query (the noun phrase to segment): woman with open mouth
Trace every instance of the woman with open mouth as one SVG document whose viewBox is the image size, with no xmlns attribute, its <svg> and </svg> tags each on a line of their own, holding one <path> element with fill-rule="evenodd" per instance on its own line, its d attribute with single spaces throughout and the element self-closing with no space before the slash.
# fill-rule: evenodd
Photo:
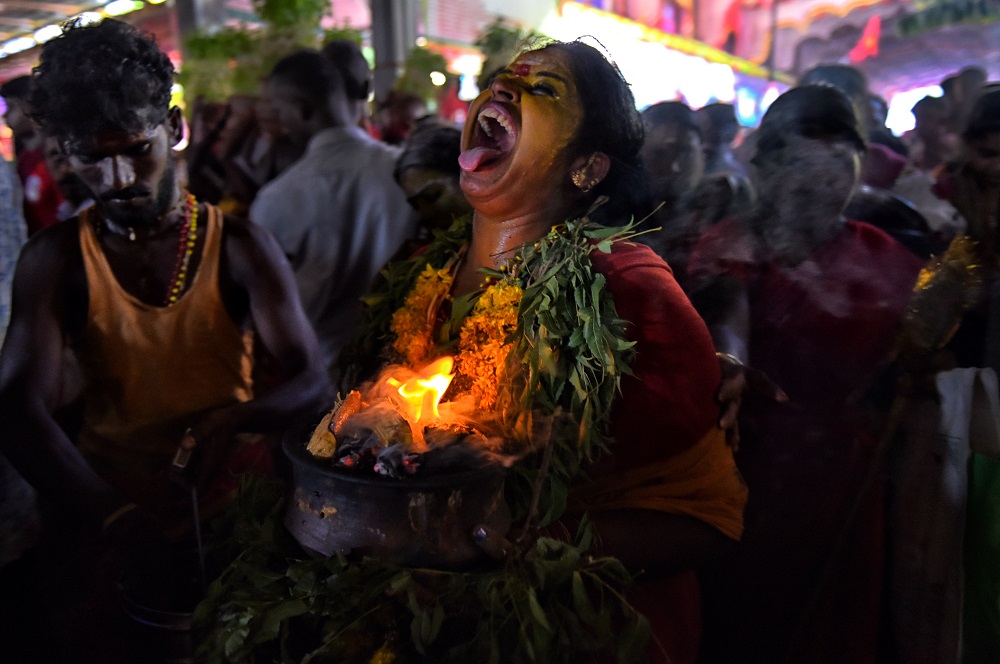
<svg viewBox="0 0 1000 664">
<path fill-rule="evenodd" d="M 418 365 L 457 349 L 455 390 L 472 392 L 483 410 L 510 421 L 510 437 L 533 437 L 523 426 L 524 414 L 560 417 L 551 438 L 554 458 L 535 522 L 547 533 L 569 537 L 585 512 L 593 519 L 597 554 L 616 556 L 639 578 L 628 599 L 651 620 L 653 639 L 649 651 L 652 661 L 694 662 L 701 628 L 695 567 L 724 553 L 741 535 L 746 491 L 718 421 L 719 366 L 709 333 L 675 281 L 669 267 L 646 246 L 628 241 L 637 232 L 628 224 L 644 214 L 645 181 L 639 155 L 644 130 L 630 90 L 617 68 L 590 44 L 551 43 L 518 56 L 471 105 L 462 138 L 461 188 L 475 211 L 403 267 L 389 268 L 390 280 L 379 307 L 370 310 L 364 339 L 385 342 L 382 358 Z M 511 483 L 507 494 L 517 516 L 517 486 Z"/>
<path fill-rule="evenodd" d="M 255 597 L 261 601 L 200 608 L 202 616 L 219 615 L 210 644 L 257 643 L 243 629 L 258 607 L 280 604 L 288 609 L 265 637 L 286 644 L 299 614 L 311 612 L 302 624 L 325 630 L 313 647 L 347 661 L 579 663 L 597 661 L 694 663 L 701 627 L 696 567 L 725 553 L 742 534 L 746 491 L 719 419 L 720 368 L 708 330 L 675 281 L 669 267 L 645 245 L 633 242 L 646 191 L 639 155 L 644 130 L 631 93 L 617 68 L 592 46 L 575 42 L 549 44 L 518 56 L 471 105 L 460 151 L 461 187 L 473 209 L 413 257 L 387 265 L 384 282 L 371 296 L 355 347 L 345 352 L 343 395 L 359 386 L 357 365 L 399 365 L 419 375 L 442 360 L 450 367 L 444 402 L 471 404 L 470 422 L 487 423 L 501 455 L 510 462 L 503 490 L 516 528 L 501 533 L 479 524 L 468 535 L 485 553 L 472 570 L 401 570 L 381 561 L 294 560 L 295 572 L 227 573 L 215 597 Z M 239 584 L 242 578 L 279 578 L 277 594 Z M 318 436 L 336 448 L 336 426 L 321 427 Z M 293 561 L 285 552 L 264 559 Z M 637 576 L 623 597 L 629 574 Z M 429 587 L 413 589 L 427 576 Z"/>
</svg>

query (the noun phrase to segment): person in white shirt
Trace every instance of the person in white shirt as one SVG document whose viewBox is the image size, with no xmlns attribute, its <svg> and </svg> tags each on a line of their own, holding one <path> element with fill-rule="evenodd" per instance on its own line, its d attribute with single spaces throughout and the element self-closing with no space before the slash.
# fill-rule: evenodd
<svg viewBox="0 0 1000 664">
<path fill-rule="evenodd" d="M 269 96 L 288 139 L 306 147 L 302 158 L 261 189 L 250 211 L 250 217 L 273 233 L 291 263 L 305 310 L 317 333 L 328 367 L 334 367 L 341 350 L 349 342 L 361 312 L 360 297 L 366 293 L 381 268 L 416 230 L 415 216 L 392 175 L 399 150 L 375 141 L 359 127 L 358 105 L 350 103 L 342 77 L 332 63 L 320 52 L 306 49 L 286 57 L 276 65 L 264 83 L 264 94 Z"/>
</svg>

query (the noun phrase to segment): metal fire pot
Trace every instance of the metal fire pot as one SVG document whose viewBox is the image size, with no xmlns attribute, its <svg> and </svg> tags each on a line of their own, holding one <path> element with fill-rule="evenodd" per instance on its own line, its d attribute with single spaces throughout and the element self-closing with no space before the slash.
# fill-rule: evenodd
<svg viewBox="0 0 1000 664">
<path fill-rule="evenodd" d="M 338 552 L 345 555 L 371 556 L 404 566 L 446 569 L 459 569 L 473 565 L 482 558 L 482 551 L 472 540 L 471 533 L 476 526 L 484 525 L 503 536 L 511 527 L 511 516 L 503 493 L 505 470 L 492 464 L 476 468 L 460 467 L 422 476 L 419 472 L 413 477 L 395 479 L 367 473 L 362 474 L 332 466 L 328 461 L 315 458 L 305 449 L 311 429 L 292 430 L 284 437 L 283 448 L 292 465 L 295 488 L 286 510 L 284 523 L 301 546 L 313 555 L 328 556 Z"/>
</svg>

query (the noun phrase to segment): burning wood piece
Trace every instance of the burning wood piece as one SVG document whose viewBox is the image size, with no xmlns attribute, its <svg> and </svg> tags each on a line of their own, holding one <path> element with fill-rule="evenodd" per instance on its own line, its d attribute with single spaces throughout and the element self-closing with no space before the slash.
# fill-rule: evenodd
<svg viewBox="0 0 1000 664">
<path fill-rule="evenodd" d="M 342 401 L 322 419 L 315 429 L 307 445 L 307 450 L 315 457 L 328 459 L 334 457 L 337 447 L 337 436 L 341 434 L 344 422 L 351 416 L 360 411 L 364 405 L 360 392 L 352 390 L 346 399 Z"/>
<path fill-rule="evenodd" d="M 361 393 L 356 390 L 352 390 L 336 410 L 331 427 L 331 429 L 335 435 L 340 435 L 347 419 L 360 411 L 364 405 Z"/>
<path fill-rule="evenodd" d="M 314 431 L 307 446 L 307 450 L 315 457 L 328 459 L 333 457 L 337 447 L 337 440 L 331 428 L 334 413 L 331 410 L 321 421 Z"/>
</svg>

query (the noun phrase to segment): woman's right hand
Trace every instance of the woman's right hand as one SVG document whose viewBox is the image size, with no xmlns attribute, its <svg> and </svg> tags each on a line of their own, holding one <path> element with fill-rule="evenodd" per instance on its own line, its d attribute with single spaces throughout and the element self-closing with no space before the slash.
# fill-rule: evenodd
<svg viewBox="0 0 1000 664">
<path fill-rule="evenodd" d="M 720 406 L 719 427 L 726 431 L 727 440 L 734 451 L 738 450 L 740 441 L 738 419 L 739 412 L 744 396 L 753 395 L 781 403 L 788 402 L 788 395 L 763 372 L 745 365 L 736 357 L 727 353 L 717 353 L 721 374 L 721 382 L 716 394 L 716 399 Z"/>
</svg>

